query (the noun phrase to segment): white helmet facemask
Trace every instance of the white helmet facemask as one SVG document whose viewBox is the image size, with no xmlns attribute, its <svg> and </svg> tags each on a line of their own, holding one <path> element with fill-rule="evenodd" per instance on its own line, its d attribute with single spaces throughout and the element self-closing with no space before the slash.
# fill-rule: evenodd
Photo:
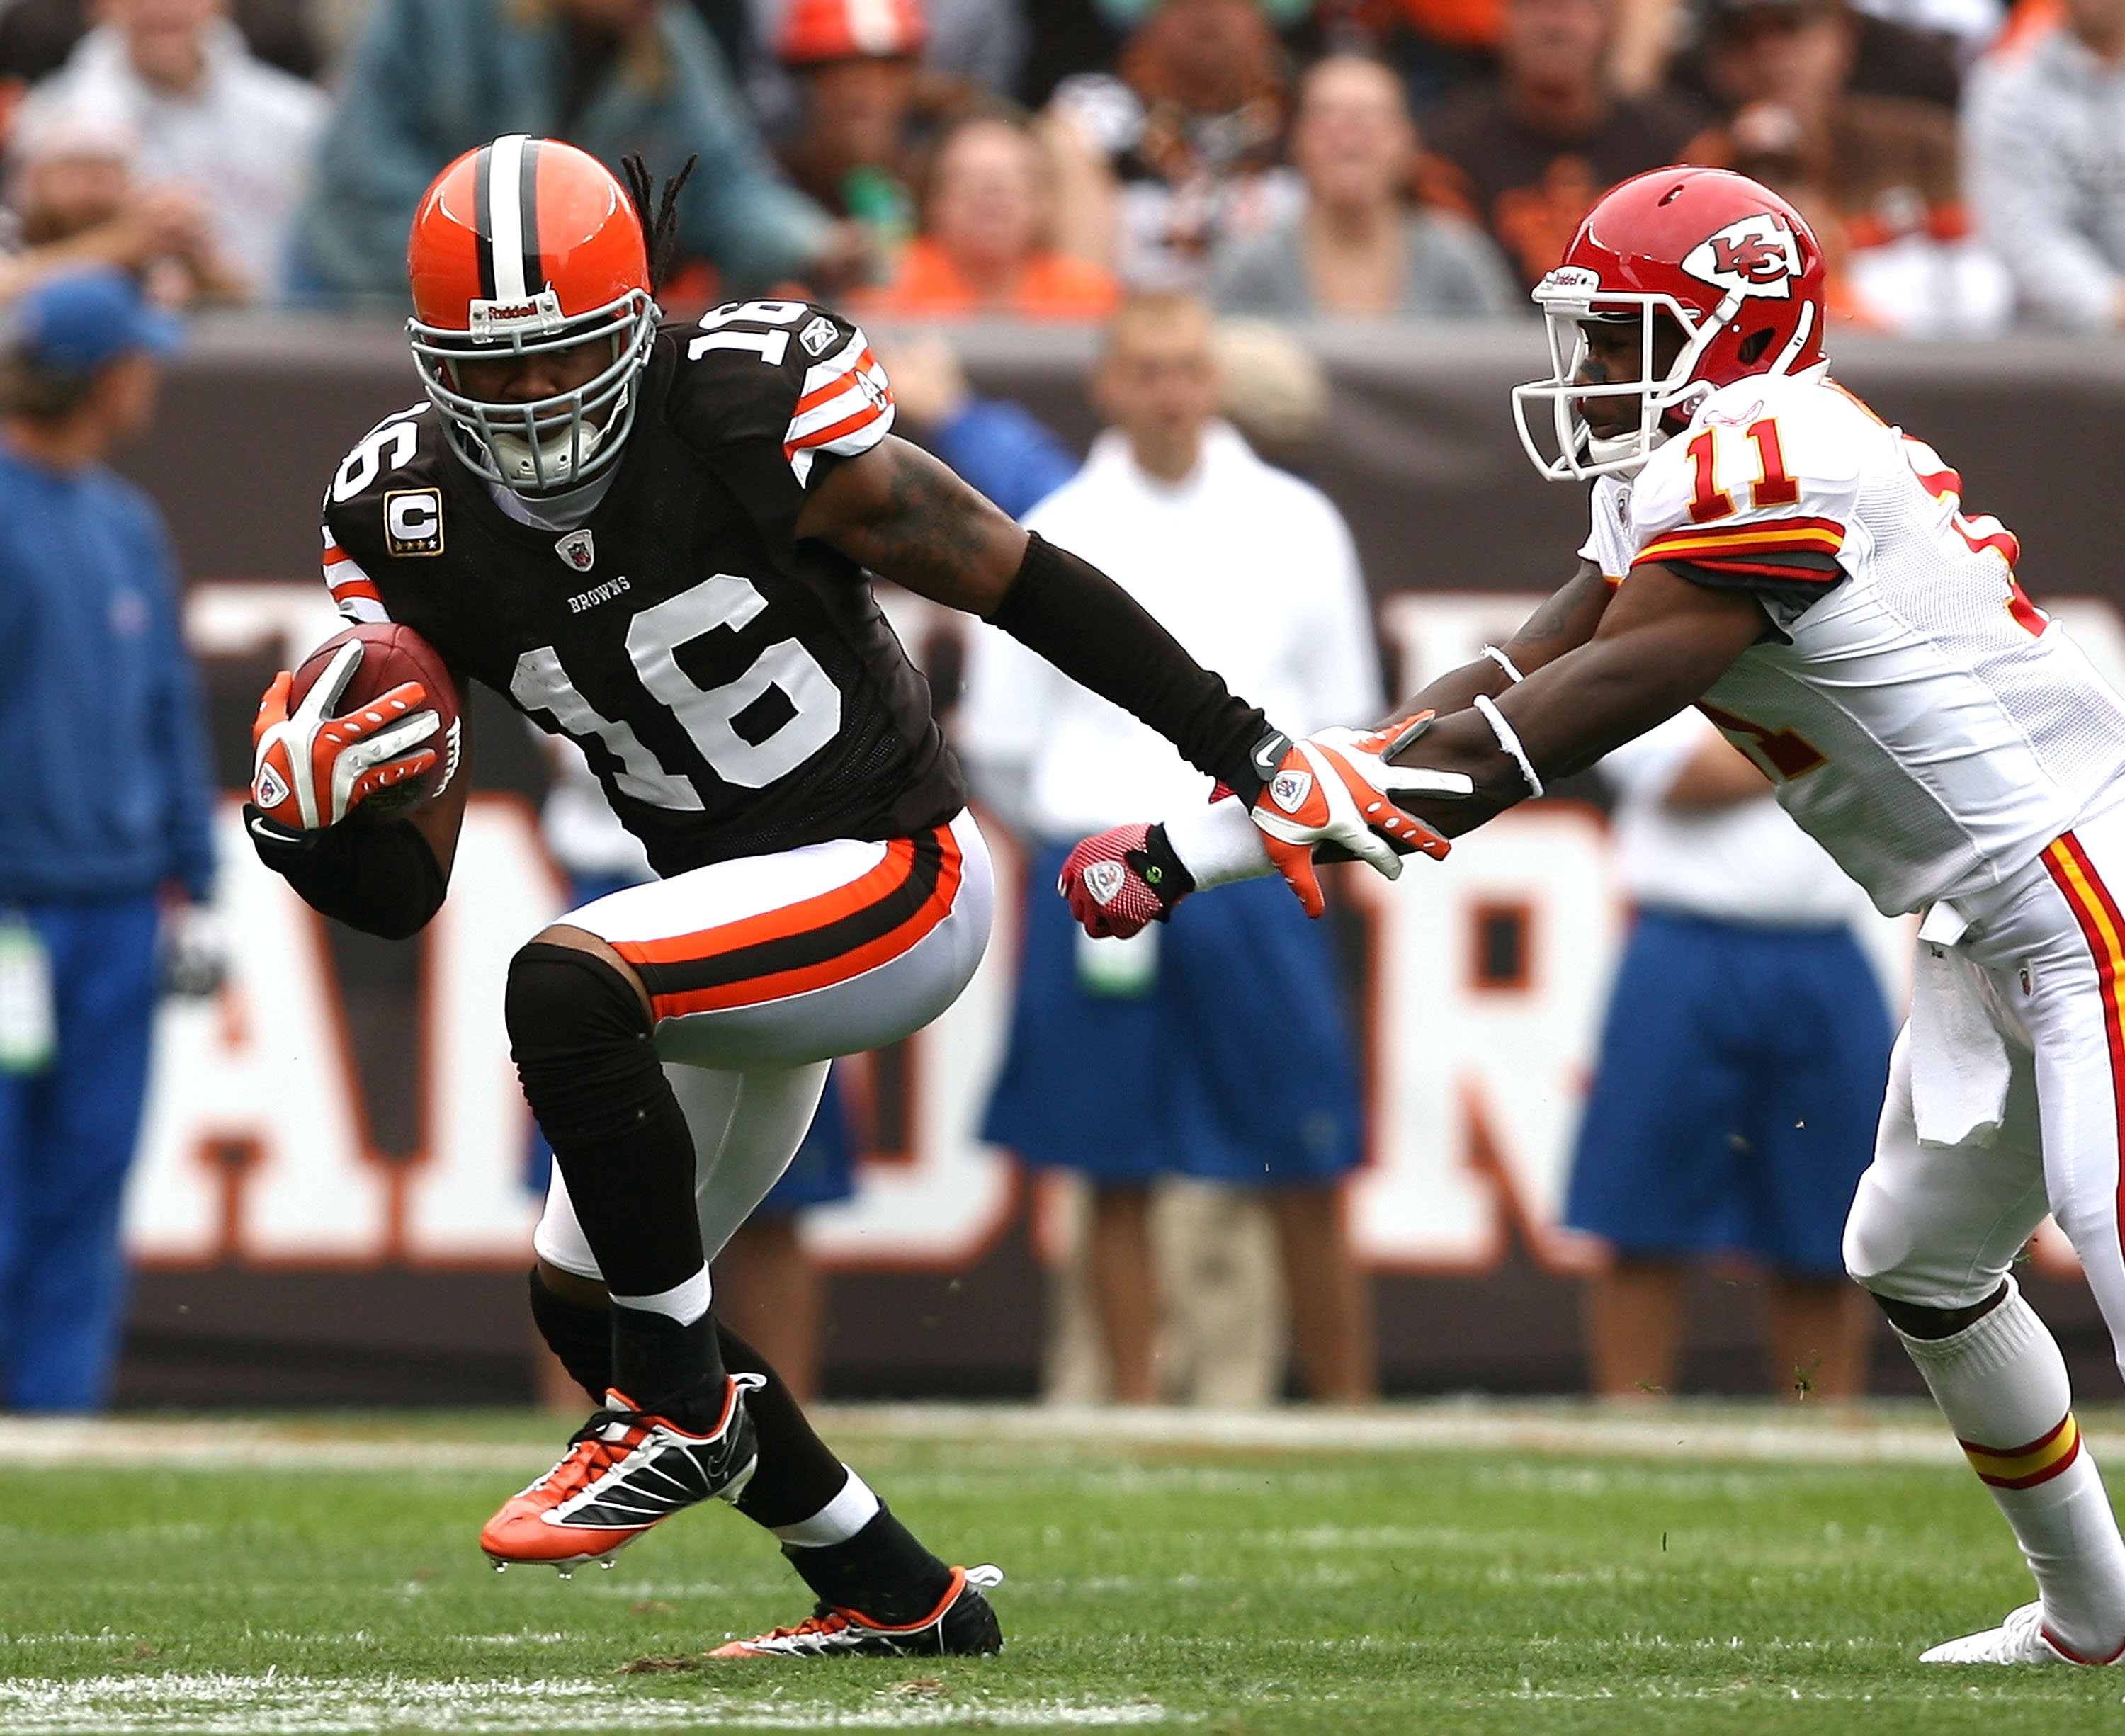
<svg viewBox="0 0 2125 1736">
<path fill-rule="evenodd" d="M 1708 315 L 1665 293 L 1603 289 L 1595 271 L 1568 266 L 1549 273 L 1531 294 L 1543 313 L 1551 364 L 1550 378 L 1516 385 L 1510 393 L 1515 426 L 1525 453 L 1545 480 L 1571 481 L 1610 474 L 1633 475 L 1667 438 L 1664 425 L 1671 412 L 1689 412 L 1715 386 L 1694 376 L 1705 352 L 1718 332 L 1738 315 L 1745 298 L 1738 289 L 1728 292 Z M 1640 338 L 1640 365 L 1635 379 L 1588 384 L 1577 378 L 1586 360 L 1586 323 L 1636 320 Z M 1597 436 L 1585 420 L 1583 404 L 1599 398 L 1628 398 L 1637 403 L 1637 426 L 1616 435 Z M 1655 374 L 1656 313 L 1670 317 L 1685 338 L 1673 362 L 1663 374 Z M 1804 350 L 1813 327 L 1813 304 L 1802 303 L 1796 332 L 1765 372 L 1783 374 Z M 1546 451 L 1530 423 L 1529 407 L 1546 404 L 1553 450 Z"/>
<path fill-rule="evenodd" d="M 1597 275 L 1582 267 L 1566 267 L 1550 272 L 1531 294 L 1543 314 L 1551 365 L 1550 377 L 1516 385 L 1511 393 L 1515 426 L 1525 453 L 1545 480 L 1566 481 L 1634 473 L 1666 438 L 1661 424 L 1670 410 L 1693 402 L 1712 388 L 1693 377 L 1697 364 L 1719 325 L 1666 294 L 1601 290 Z M 1586 323 L 1634 321 L 1638 327 L 1641 360 L 1635 376 L 1591 384 L 1579 379 L 1587 359 Z M 1585 419 L 1583 404 L 1593 398 L 1629 398 L 1637 406 L 1637 426 L 1615 435 L 1597 436 Z M 1666 373 L 1655 374 L 1656 312 L 1668 314 L 1684 335 L 1684 343 Z M 1551 449 L 1547 451 L 1529 423 L 1530 406 L 1547 405 Z"/>
<path fill-rule="evenodd" d="M 426 393 L 439 410 L 455 451 L 473 472 L 523 495 L 547 495 L 578 487 L 618 459 L 636 412 L 635 384 L 650 358 L 662 313 L 648 292 L 635 289 L 581 317 L 566 317 L 555 292 L 548 289 L 525 303 L 507 306 L 474 301 L 468 332 L 408 321 L 409 338 Z M 591 381 L 572 391 L 521 403 L 497 402 L 470 397 L 461 388 L 458 365 L 467 360 L 502 360 L 558 351 L 602 340 L 609 343 L 612 359 Z"/>
</svg>

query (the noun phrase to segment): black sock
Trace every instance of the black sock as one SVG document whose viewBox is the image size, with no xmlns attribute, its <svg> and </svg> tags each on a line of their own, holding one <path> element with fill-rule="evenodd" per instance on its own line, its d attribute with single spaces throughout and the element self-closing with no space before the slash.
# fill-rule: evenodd
<svg viewBox="0 0 2125 1736">
<path fill-rule="evenodd" d="M 764 1527 L 798 1524 L 819 1513 L 841 1492 L 849 1473 L 841 1460 L 817 1437 L 794 1396 L 762 1355 L 728 1326 L 718 1324 L 723 1362 L 732 1371 L 763 1375 L 766 1383 L 748 1395 L 747 1404 L 758 1437 L 759 1466 L 737 1504 L 739 1511 Z"/>
<path fill-rule="evenodd" d="M 926 1549 L 884 1506 L 860 1531 L 841 1543 L 817 1547 L 785 1546 L 785 1555 L 823 1604 L 856 1611 L 873 1621 L 889 1626 L 917 1622 L 935 1611 L 951 1584 L 950 1568 Z"/>
<path fill-rule="evenodd" d="M 726 1398 L 726 1377 L 712 1312 L 684 1325 L 666 1315 L 617 1305 L 610 1310 L 613 1387 L 638 1409 L 667 1418 L 681 1428 L 700 1433 L 713 1429 L 721 1418 Z"/>
<path fill-rule="evenodd" d="M 547 1345 L 568 1372 L 599 1404 L 612 1384 L 613 1329 L 610 1306 L 565 1298 L 549 1287 L 539 1267 L 535 1264 L 528 1280 L 533 1320 Z"/>
</svg>

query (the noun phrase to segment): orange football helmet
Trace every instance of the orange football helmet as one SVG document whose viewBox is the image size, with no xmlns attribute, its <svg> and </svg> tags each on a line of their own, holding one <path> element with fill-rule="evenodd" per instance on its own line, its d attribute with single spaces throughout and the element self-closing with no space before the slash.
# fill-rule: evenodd
<svg viewBox="0 0 2125 1736">
<path fill-rule="evenodd" d="M 558 141 L 511 134 L 464 153 L 440 173 L 419 204 L 409 237 L 408 271 L 414 312 L 408 334 L 426 389 L 441 415 L 455 450 L 474 472 L 525 494 L 549 494 L 582 484 L 616 459 L 636 412 L 635 384 L 649 359 L 661 314 L 653 299 L 643 220 L 625 187 L 605 166 L 581 149 Z M 602 340 L 610 346 L 610 362 L 578 389 L 521 403 L 494 402 L 468 395 L 460 379 L 461 362 L 554 351 Z"/>
</svg>

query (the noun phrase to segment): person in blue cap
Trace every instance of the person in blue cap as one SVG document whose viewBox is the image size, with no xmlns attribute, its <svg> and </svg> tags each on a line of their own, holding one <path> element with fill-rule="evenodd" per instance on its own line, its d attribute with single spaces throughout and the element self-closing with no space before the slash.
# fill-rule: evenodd
<svg viewBox="0 0 2125 1736">
<path fill-rule="evenodd" d="M 178 336 L 172 318 L 145 304 L 131 276 L 106 267 L 49 279 L 0 315 L 0 1404 L 14 1411 L 81 1411 L 106 1400 L 120 1334 L 125 1287 L 119 1240 L 120 1200 L 139 1129 L 159 970 L 181 957 L 196 988 L 214 975 L 195 910 L 210 893 L 210 775 L 197 682 L 179 637 L 177 575 L 168 534 L 154 505 L 105 460 L 149 424 L 161 365 Z"/>
</svg>

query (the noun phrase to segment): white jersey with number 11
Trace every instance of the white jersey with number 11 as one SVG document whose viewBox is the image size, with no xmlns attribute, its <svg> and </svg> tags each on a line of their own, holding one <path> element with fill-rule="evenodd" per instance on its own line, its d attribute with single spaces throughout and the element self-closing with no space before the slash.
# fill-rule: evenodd
<svg viewBox="0 0 2125 1736">
<path fill-rule="evenodd" d="M 1964 513 L 1960 477 L 1928 445 L 1886 424 L 1819 368 L 1798 376 L 1753 376 L 1719 388 L 1630 480 L 1602 478 L 1592 491 L 1592 532 L 1581 553 L 1617 586 L 1642 566 L 1664 562 L 1700 583 L 1753 590 L 1776 628 L 1741 656 L 1700 702 L 1707 715 L 1772 776 L 1781 804 L 1891 915 L 2000 883 L 2077 821 L 2125 797 L 2125 703 L 2061 629 L 2031 604 L 2015 579 L 2016 539 L 1995 520 Z"/>
</svg>

